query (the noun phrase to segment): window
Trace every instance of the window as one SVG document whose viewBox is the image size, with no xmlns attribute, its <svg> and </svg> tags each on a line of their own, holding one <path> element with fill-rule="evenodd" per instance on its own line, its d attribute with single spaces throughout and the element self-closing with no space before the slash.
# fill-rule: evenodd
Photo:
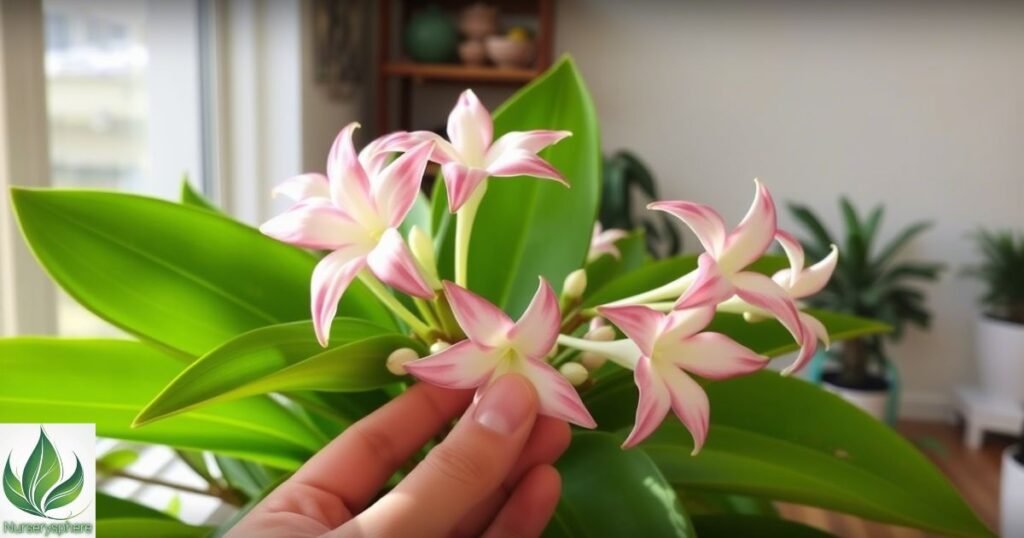
<svg viewBox="0 0 1024 538">
<path fill-rule="evenodd" d="M 169 2 L 125 0 L 44 0 L 45 40 L 45 64 L 51 176 L 51 184 L 58 187 L 113 189 L 171 198 L 177 194 L 183 175 L 202 185 L 202 131 L 198 2 Z M 112 335 L 118 332 L 74 303 L 68 296 L 58 293 L 57 329 L 63 335 Z"/>
</svg>

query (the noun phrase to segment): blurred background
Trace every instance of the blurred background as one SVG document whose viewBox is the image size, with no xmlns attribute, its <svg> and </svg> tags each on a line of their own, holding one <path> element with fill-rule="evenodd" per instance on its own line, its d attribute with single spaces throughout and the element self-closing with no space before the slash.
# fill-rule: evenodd
<svg viewBox="0 0 1024 538">
<path fill-rule="evenodd" d="M 268 196 L 272 185 L 296 173 L 321 170 L 332 138 L 349 121 L 363 123 L 362 142 L 391 129 L 441 129 L 458 92 L 470 86 L 492 109 L 566 52 L 575 58 L 595 99 L 609 168 L 637 178 L 641 191 L 648 178 L 663 198 L 695 200 L 719 208 L 730 222 L 740 219 L 750 200 L 754 176 L 766 181 L 781 206 L 794 202 L 814 211 L 839 243 L 850 237 L 837 201 L 842 195 L 863 212 L 882 204 L 885 209 L 877 243 L 895 240 L 907 226 L 926 220 L 933 225 L 903 242 L 890 261 L 925 260 L 935 266 L 914 289 L 925 297 L 915 301 L 931 318 L 927 328 L 910 328 L 887 346 L 875 376 L 885 378 L 893 407 L 888 418 L 943 465 L 987 522 L 998 519 L 999 452 L 1007 439 L 979 437 L 981 431 L 1014 435 L 1020 428 L 1024 365 L 1002 375 L 1021 378 L 1018 386 L 990 391 L 979 351 L 979 297 L 985 284 L 960 275 L 980 258 L 971 234 L 981 229 L 1024 229 L 1024 3 L 980 0 L 972 2 L 875 1 L 863 2 L 706 2 L 583 0 L 490 1 L 326 0 L 3 0 L 0 17 L 0 184 L 114 189 L 176 199 L 183 177 L 226 211 L 253 224 L 280 210 Z M 6 334 L 117 335 L 117 331 L 76 306 L 47 281 L 19 239 L 5 188 L 0 208 L 0 326 Z M 843 535 L 882 535 L 887 529 L 795 506 L 805 520 Z M 643 221 L 617 218 L 645 201 L 636 196 L 605 216 L 617 227 L 644 226 Z M 781 225 L 799 232 L 807 221 L 781 210 Z M 159 488 L 140 490 L 161 508 L 173 499 Z M 667 255 L 676 249 L 665 242 L 652 246 L 652 255 Z M 219 508 L 212 504 L 194 513 L 200 522 Z M 107 487 L 139 487 L 120 477 Z M 693 237 L 682 236 L 683 249 L 697 246 Z"/>
</svg>

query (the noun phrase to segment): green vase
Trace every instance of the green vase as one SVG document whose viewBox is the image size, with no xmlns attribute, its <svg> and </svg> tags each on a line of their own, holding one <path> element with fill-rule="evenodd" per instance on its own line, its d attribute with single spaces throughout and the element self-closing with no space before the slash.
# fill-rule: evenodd
<svg viewBox="0 0 1024 538">
<path fill-rule="evenodd" d="M 418 62 L 435 63 L 452 62 L 456 57 L 458 41 L 458 33 L 455 23 L 451 17 L 436 5 L 432 5 L 412 15 L 404 29 L 403 40 L 404 48 L 408 56 Z"/>
</svg>

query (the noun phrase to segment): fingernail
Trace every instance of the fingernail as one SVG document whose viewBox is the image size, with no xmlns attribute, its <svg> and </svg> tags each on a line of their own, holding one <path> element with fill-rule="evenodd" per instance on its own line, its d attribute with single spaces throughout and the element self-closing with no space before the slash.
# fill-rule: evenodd
<svg viewBox="0 0 1024 538">
<path fill-rule="evenodd" d="M 515 433 L 529 418 L 534 408 L 534 396 L 532 388 L 525 379 L 517 375 L 504 375 L 486 389 L 474 412 L 474 419 L 483 426 L 499 434 L 507 436 Z"/>
</svg>

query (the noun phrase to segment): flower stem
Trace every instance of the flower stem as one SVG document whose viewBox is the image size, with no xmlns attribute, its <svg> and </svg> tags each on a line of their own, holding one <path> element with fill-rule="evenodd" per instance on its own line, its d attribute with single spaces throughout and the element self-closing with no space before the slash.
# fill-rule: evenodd
<svg viewBox="0 0 1024 538">
<path fill-rule="evenodd" d="M 455 283 L 465 288 L 468 284 L 468 258 L 471 235 L 473 226 L 479 206 L 486 191 L 486 180 L 479 185 L 475 191 L 457 212 L 455 247 Z"/>
<path fill-rule="evenodd" d="M 429 339 L 430 332 L 430 327 L 423 323 L 415 314 L 410 311 L 400 302 L 394 296 L 376 277 L 365 271 L 359 273 L 359 278 L 376 297 L 400 319 L 408 325 L 419 337 L 425 341 Z"/>
<path fill-rule="evenodd" d="M 587 351 L 599 354 L 606 357 L 611 361 L 626 369 L 634 370 L 641 352 L 630 340 L 626 339 L 611 341 L 593 341 L 560 334 L 557 339 L 558 343 L 564 346 L 582 351 Z"/>
<path fill-rule="evenodd" d="M 668 283 L 648 291 L 632 296 L 614 301 L 602 306 L 613 306 L 643 304 L 660 302 L 669 299 L 674 300 L 683 294 L 693 283 L 696 279 L 697 274 L 696 269 Z"/>
</svg>

